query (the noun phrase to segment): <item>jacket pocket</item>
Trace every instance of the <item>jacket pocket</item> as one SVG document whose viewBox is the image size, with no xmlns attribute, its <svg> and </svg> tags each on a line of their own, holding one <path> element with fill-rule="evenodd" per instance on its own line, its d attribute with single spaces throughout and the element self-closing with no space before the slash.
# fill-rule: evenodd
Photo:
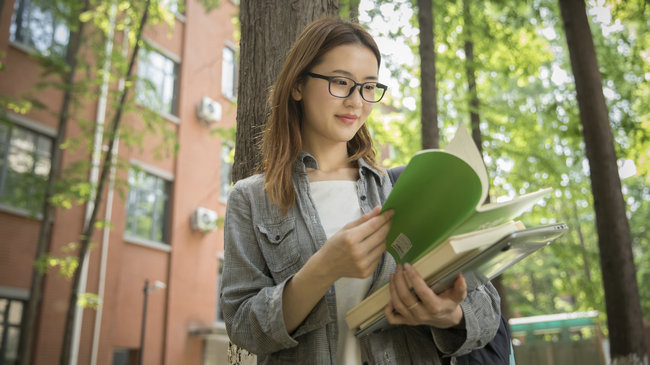
<svg viewBox="0 0 650 365">
<path fill-rule="evenodd" d="M 267 265 L 271 271 L 277 273 L 283 271 L 299 259 L 299 252 L 295 228 L 295 217 L 288 217 L 280 220 L 268 220 L 257 224 L 257 228 L 262 236 L 261 247 Z"/>
</svg>

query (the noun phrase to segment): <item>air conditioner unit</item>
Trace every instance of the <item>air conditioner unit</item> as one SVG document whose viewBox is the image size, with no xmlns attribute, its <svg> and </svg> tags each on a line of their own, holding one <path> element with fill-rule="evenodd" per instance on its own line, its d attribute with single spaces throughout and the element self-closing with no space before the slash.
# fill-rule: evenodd
<svg viewBox="0 0 650 365">
<path fill-rule="evenodd" d="M 192 229 L 199 231 L 203 233 L 207 233 L 213 231 L 217 228 L 218 217 L 218 213 L 212 210 L 203 207 L 199 207 L 192 213 L 190 221 Z"/>
<path fill-rule="evenodd" d="M 220 104 L 216 101 L 208 97 L 203 97 L 200 102 L 198 106 L 197 111 L 198 117 L 201 122 L 206 125 L 210 125 L 220 121 L 222 116 L 222 108 Z"/>
</svg>

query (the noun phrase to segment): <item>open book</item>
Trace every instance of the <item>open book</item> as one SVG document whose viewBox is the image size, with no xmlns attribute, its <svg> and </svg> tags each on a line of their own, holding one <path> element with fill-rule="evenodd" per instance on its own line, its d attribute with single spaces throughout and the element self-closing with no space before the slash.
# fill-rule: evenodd
<svg viewBox="0 0 650 365">
<path fill-rule="evenodd" d="M 514 231 L 489 244 L 465 252 L 456 259 L 448 259 L 443 250 L 439 257 L 427 254 L 413 265 L 426 278 L 426 282 L 435 293 L 440 293 L 450 287 L 459 274 L 463 274 L 468 285 L 468 290 L 472 290 L 495 277 L 511 266 L 560 237 L 568 230 L 567 224 L 561 223 L 547 225 Z M 387 286 L 383 286 L 357 306 L 348 312 L 346 319 L 349 323 L 353 321 L 359 325 L 349 327 L 357 329 L 354 334 L 358 337 L 381 330 L 389 325 L 384 313 L 385 304 L 391 299 Z M 439 269 L 428 269 L 426 275 L 420 270 L 428 265 L 436 266 L 433 262 L 440 262 L 443 267 Z M 448 245 L 444 244 L 435 249 L 431 253 Z"/>
<path fill-rule="evenodd" d="M 398 179 L 384 205 L 382 210 L 394 209 L 395 213 L 392 219 L 392 225 L 386 239 L 387 249 L 399 264 L 410 262 L 425 280 L 431 284 L 433 279 L 450 272 L 456 267 L 478 255 L 503 237 L 525 228 L 521 222 L 511 221 L 550 193 L 551 189 L 545 189 L 518 197 L 506 202 L 483 204 L 488 192 L 488 177 L 481 155 L 466 129 L 462 125 L 445 150 L 424 150 L 415 154 Z M 383 310 L 391 297 L 387 284 L 347 312 L 346 321 L 349 327 L 355 329 L 367 327 L 383 316 Z"/>
<path fill-rule="evenodd" d="M 424 254 L 435 247 L 449 237 L 495 226 L 515 218 L 530 208 L 543 197 L 550 193 L 550 188 L 517 197 L 507 202 L 483 204 L 488 194 L 488 175 L 480 153 L 465 127 L 461 125 L 456 134 L 445 150 L 423 150 L 414 155 L 402 173 L 382 208 L 382 211 L 393 209 L 395 213 L 392 220 L 392 225 L 386 239 L 387 249 L 398 263 L 414 262 Z"/>
</svg>

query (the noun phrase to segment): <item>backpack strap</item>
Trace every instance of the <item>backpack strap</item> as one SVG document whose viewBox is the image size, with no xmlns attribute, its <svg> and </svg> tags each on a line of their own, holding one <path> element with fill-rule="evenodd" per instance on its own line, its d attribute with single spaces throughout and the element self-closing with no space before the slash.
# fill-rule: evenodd
<svg viewBox="0 0 650 365">
<path fill-rule="evenodd" d="M 394 185 L 396 181 L 399 177 L 403 171 L 405 169 L 406 165 L 402 165 L 402 166 L 395 167 L 387 170 L 387 173 L 390 179 L 392 185 Z"/>
</svg>

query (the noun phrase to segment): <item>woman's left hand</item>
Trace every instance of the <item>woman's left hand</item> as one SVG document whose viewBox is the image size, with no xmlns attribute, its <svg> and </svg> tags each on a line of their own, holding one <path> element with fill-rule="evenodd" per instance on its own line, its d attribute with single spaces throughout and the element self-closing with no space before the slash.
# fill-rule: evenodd
<svg viewBox="0 0 650 365">
<path fill-rule="evenodd" d="M 391 299 L 385 310 L 385 315 L 390 324 L 425 325 L 440 328 L 449 328 L 460 324 L 463 320 L 463 314 L 460 304 L 467 295 L 467 287 L 464 279 L 461 275 L 456 279 L 452 287 L 439 294 L 435 294 L 415 269 L 409 264 L 405 264 L 403 269 L 399 264 L 396 271 L 390 278 L 390 287 Z M 412 283 L 413 291 L 409 287 L 408 282 Z"/>
</svg>

